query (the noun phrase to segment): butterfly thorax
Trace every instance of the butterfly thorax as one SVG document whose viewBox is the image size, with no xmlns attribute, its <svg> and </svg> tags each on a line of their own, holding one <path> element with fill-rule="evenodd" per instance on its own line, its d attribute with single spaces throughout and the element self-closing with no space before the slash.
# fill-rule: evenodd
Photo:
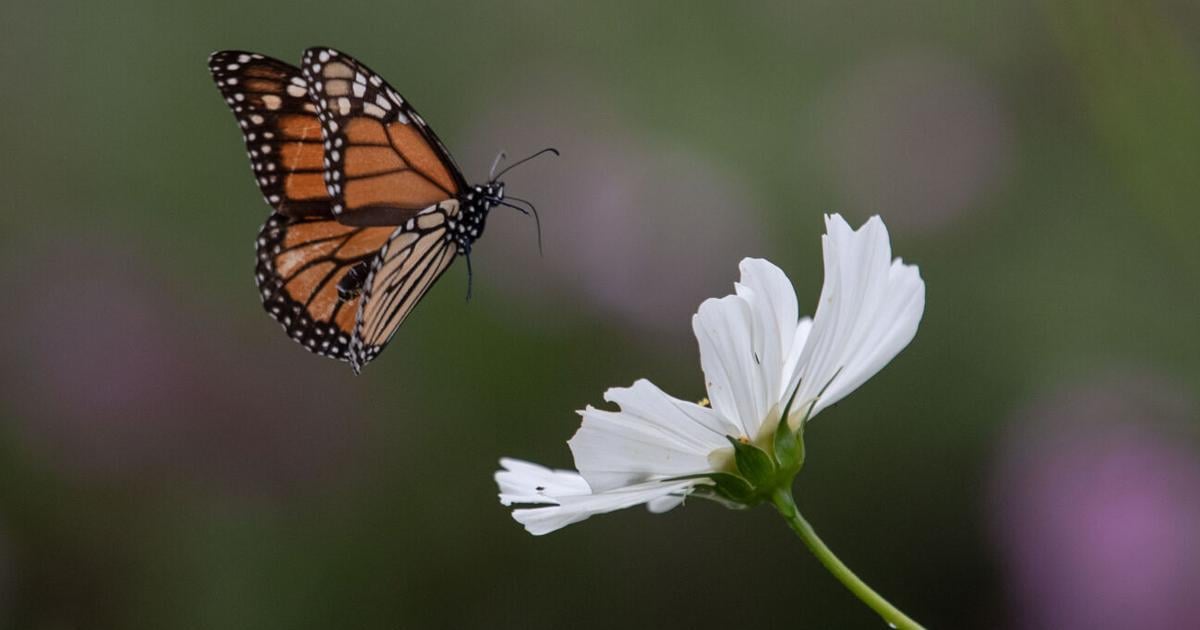
<svg viewBox="0 0 1200 630">
<path fill-rule="evenodd" d="M 456 219 L 451 219 L 448 223 L 447 237 L 456 241 L 459 255 L 468 255 L 474 241 L 480 238 L 484 230 L 487 216 L 491 209 L 504 199 L 504 184 L 500 182 L 492 182 L 485 185 L 476 185 L 460 196 L 460 211 Z"/>
</svg>

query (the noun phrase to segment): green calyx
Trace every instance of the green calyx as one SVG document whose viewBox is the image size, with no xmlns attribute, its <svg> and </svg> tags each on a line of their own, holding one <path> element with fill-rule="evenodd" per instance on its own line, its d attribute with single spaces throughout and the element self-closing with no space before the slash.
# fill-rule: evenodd
<svg viewBox="0 0 1200 630">
<path fill-rule="evenodd" d="M 701 496 L 717 500 L 729 507 L 741 508 L 754 506 L 765 501 L 771 501 L 775 493 L 781 488 L 789 491 L 795 476 L 802 468 L 805 456 L 803 437 L 803 422 L 795 431 L 789 426 L 786 410 L 776 429 L 769 449 L 759 447 L 747 441 L 727 436 L 734 450 L 735 472 L 712 473 L 705 476 L 714 483 L 710 486 L 701 486 L 696 489 Z"/>
</svg>

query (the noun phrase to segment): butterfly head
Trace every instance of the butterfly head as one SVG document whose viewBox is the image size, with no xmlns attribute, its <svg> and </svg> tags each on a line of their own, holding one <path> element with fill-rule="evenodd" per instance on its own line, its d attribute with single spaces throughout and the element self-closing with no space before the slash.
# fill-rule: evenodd
<svg viewBox="0 0 1200 630">
<path fill-rule="evenodd" d="M 468 207 L 468 211 L 478 215 L 482 218 L 494 207 L 505 203 L 504 183 L 494 181 L 483 185 L 475 185 L 465 196 L 465 202 Z"/>
<path fill-rule="evenodd" d="M 501 203 L 504 199 L 505 186 L 503 182 L 494 180 L 483 186 L 477 186 L 480 196 L 491 205 L 496 205 Z"/>
<path fill-rule="evenodd" d="M 559 154 L 555 148 L 546 148 L 516 162 L 497 172 L 497 168 L 506 156 L 502 151 L 494 160 L 487 184 L 473 186 L 460 200 L 462 204 L 461 219 L 456 222 L 456 232 L 452 237 L 458 241 L 460 253 L 468 254 L 472 243 L 482 235 L 487 215 L 493 207 L 500 205 L 514 209 L 526 215 L 532 214 L 537 223 L 539 252 L 541 248 L 541 227 L 536 208 L 532 203 L 519 198 L 505 196 L 505 183 L 500 178 L 507 172 L 517 166 L 546 153 Z"/>
</svg>

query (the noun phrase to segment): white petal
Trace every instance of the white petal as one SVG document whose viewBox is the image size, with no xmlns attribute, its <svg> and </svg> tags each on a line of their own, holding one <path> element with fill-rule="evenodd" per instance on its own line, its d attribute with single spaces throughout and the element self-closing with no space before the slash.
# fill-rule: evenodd
<svg viewBox="0 0 1200 630">
<path fill-rule="evenodd" d="M 827 235 L 823 237 L 825 269 L 825 281 L 810 332 L 798 359 L 792 383 L 800 382 L 793 411 L 801 417 L 811 408 L 810 417 L 847 395 L 890 361 L 914 336 L 924 308 L 924 285 L 915 266 L 904 265 L 899 259 L 893 262 L 886 228 L 878 217 L 873 217 L 856 232 L 838 215 L 827 216 Z"/>
<path fill-rule="evenodd" d="M 680 505 L 685 501 L 687 495 L 683 493 L 673 494 L 657 498 L 650 501 L 646 504 L 651 513 L 664 513 L 671 510 Z"/>
<path fill-rule="evenodd" d="M 709 299 L 702 303 L 693 319 L 693 329 L 698 342 L 707 391 L 712 407 L 717 413 L 735 423 L 739 429 L 738 437 L 756 438 L 760 423 L 772 405 L 761 365 L 761 357 L 756 354 L 754 339 L 755 315 L 746 299 L 740 296 L 732 295 L 717 299 Z"/>
<path fill-rule="evenodd" d="M 767 260 L 747 258 L 740 263 L 740 280 L 735 285 L 736 295 L 704 302 L 693 319 L 693 327 L 698 341 L 709 397 L 715 410 L 738 425 L 741 437 L 759 438 L 766 423 L 773 427 L 783 401 L 785 389 L 794 371 L 808 328 L 798 321 L 798 308 L 793 286 L 782 270 Z"/>
<path fill-rule="evenodd" d="M 513 518 L 524 526 L 532 535 L 542 535 L 588 518 L 593 515 L 606 513 L 653 501 L 671 494 L 686 493 L 694 486 L 695 482 L 667 484 L 655 482 L 594 495 L 566 497 L 559 505 L 513 510 Z"/>
<path fill-rule="evenodd" d="M 765 260 L 747 258 L 740 263 L 741 279 L 736 285 L 736 293 L 748 303 L 754 319 L 752 336 L 754 355 L 761 369 L 757 375 L 762 381 L 761 389 L 765 398 L 765 408 L 759 420 L 760 424 L 764 419 L 774 421 L 777 415 L 772 413 L 772 408 L 779 404 L 785 384 L 791 373 L 784 374 L 784 363 L 792 353 L 798 318 L 798 310 L 794 288 L 781 269 Z M 756 437 L 756 431 L 748 437 Z"/>
<path fill-rule="evenodd" d="M 729 445 L 725 437 L 737 430 L 711 409 L 671 397 L 643 378 L 628 388 L 612 388 L 606 394 L 605 399 L 619 405 L 620 411 L 607 411 L 589 407 L 583 411 L 583 425 L 569 442 L 577 467 L 592 489 L 599 492 L 627 486 L 653 479 L 661 479 L 711 471 L 708 454 Z"/>
<path fill-rule="evenodd" d="M 551 469 L 527 462 L 510 458 L 503 458 L 499 461 L 503 469 L 495 473 L 494 478 L 500 489 L 499 500 L 505 506 L 518 504 L 556 503 L 556 497 L 591 494 L 591 489 L 581 475 L 573 471 Z"/>
<path fill-rule="evenodd" d="M 769 261 L 761 259 L 746 258 L 739 265 L 741 279 L 736 285 L 737 294 L 747 299 L 758 316 L 759 322 L 765 327 L 765 340 L 773 341 L 775 346 L 788 352 L 792 348 L 797 323 L 799 318 L 797 301 L 793 285 L 782 270 Z"/>
<path fill-rule="evenodd" d="M 898 258 L 891 267 L 886 292 L 875 314 L 870 318 L 870 325 L 862 329 L 857 346 L 850 349 L 842 370 L 822 396 L 814 411 L 818 411 L 833 404 L 853 391 L 890 362 L 915 336 L 925 306 L 925 287 L 916 266 L 904 265 Z"/>
<path fill-rule="evenodd" d="M 812 328 L 812 318 L 805 317 L 800 320 L 796 326 L 793 337 L 793 343 L 789 355 L 786 357 L 783 369 L 784 379 L 785 382 L 792 382 L 792 376 L 797 374 L 797 367 L 801 356 Z"/>
<path fill-rule="evenodd" d="M 542 535 L 597 514 L 605 513 L 645 503 L 655 512 L 665 511 L 678 505 L 700 480 L 665 482 L 653 481 L 594 494 L 589 491 L 581 476 L 569 471 L 553 470 L 526 462 L 506 458 L 500 461 L 505 470 L 498 471 L 495 476 L 501 488 L 501 501 L 503 505 L 542 504 L 536 507 L 520 508 L 513 510 L 513 518 L 522 524 L 532 535 Z"/>
</svg>

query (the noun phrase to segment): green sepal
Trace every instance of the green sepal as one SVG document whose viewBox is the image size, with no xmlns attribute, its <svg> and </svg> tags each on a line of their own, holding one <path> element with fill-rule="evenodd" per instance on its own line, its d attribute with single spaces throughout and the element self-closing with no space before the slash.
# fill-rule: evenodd
<svg viewBox="0 0 1200 630">
<path fill-rule="evenodd" d="M 735 463 L 740 474 L 753 488 L 760 488 L 770 485 L 776 474 L 776 467 L 771 457 L 764 451 L 749 443 L 727 436 L 735 451 Z"/>
<path fill-rule="evenodd" d="M 729 509 L 738 509 L 736 510 L 748 509 L 758 502 L 752 497 L 749 499 L 738 499 L 730 498 L 727 493 L 719 490 L 717 486 L 711 485 L 702 485 L 694 488 L 691 496 L 715 502 Z"/>
<path fill-rule="evenodd" d="M 710 485 L 699 485 L 694 487 L 693 494 L 704 498 L 713 499 L 725 504 L 729 507 L 744 507 L 752 501 L 756 503 L 755 496 L 755 489 L 744 479 L 732 473 L 720 472 L 707 472 L 679 476 L 666 479 L 662 482 L 669 482 L 694 479 L 706 479 L 714 483 Z"/>
<path fill-rule="evenodd" d="M 776 460 L 781 470 L 786 472 L 789 483 L 791 479 L 801 468 L 804 462 L 805 454 L 803 439 L 803 431 L 806 419 L 801 420 L 797 429 L 793 431 L 788 420 L 799 390 L 798 386 L 792 393 L 784 408 L 773 439 L 772 449 Z"/>
<path fill-rule="evenodd" d="M 790 471 L 793 475 L 800 470 L 804 462 L 805 454 L 803 435 L 803 424 L 795 432 L 791 428 L 785 414 L 776 430 L 773 441 L 773 449 L 776 461 L 781 471 Z"/>
<path fill-rule="evenodd" d="M 756 498 L 756 491 L 753 485 L 740 477 L 730 473 L 715 473 L 709 476 L 714 483 L 712 490 L 721 497 L 742 506 L 747 506 L 759 502 Z"/>
</svg>

